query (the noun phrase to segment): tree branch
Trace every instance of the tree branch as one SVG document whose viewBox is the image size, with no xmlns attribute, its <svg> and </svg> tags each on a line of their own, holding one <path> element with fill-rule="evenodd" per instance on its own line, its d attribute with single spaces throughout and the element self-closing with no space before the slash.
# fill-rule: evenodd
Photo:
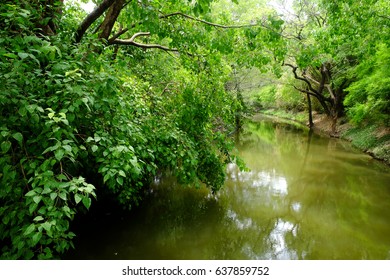
<svg viewBox="0 0 390 280">
<path fill-rule="evenodd" d="M 75 43 L 79 43 L 87 30 L 96 20 L 97 19 L 117 0 L 104 0 L 101 4 L 94 9 L 82 22 L 79 26 L 76 32 L 75 37 Z"/>
<path fill-rule="evenodd" d="M 135 42 L 134 40 L 136 37 L 150 35 L 148 32 L 139 32 L 141 33 L 137 33 L 132 36 L 131 39 L 124 40 L 118 39 L 113 40 L 115 41 L 110 42 L 110 44 L 123 45 L 131 45 L 147 49 L 156 48 L 154 49 L 159 49 L 172 52 L 176 52 L 180 51 L 177 49 L 173 49 L 157 44 L 147 44 Z"/>
<path fill-rule="evenodd" d="M 175 12 L 168 14 L 159 16 L 159 19 L 166 19 L 170 17 L 179 16 L 195 21 L 215 27 L 225 29 L 231 29 L 249 27 L 261 26 L 268 29 L 277 32 L 271 28 L 263 23 L 244 24 L 242 25 L 223 25 L 210 22 L 185 14 L 181 12 Z M 109 43 L 110 43 L 114 42 L 117 38 L 127 32 L 131 28 L 135 27 L 137 25 L 132 23 L 131 27 L 121 30 L 115 34 L 109 39 Z M 139 21 L 138 25 L 143 23 Z M 286 37 L 279 33 L 277 33 L 284 37 Z"/>
<path fill-rule="evenodd" d="M 136 40 L 134 39 L 140 36 L 150 36 L 150 32 L 137 32 L 139 33 L 135 33 L 130 39 L 127 40 L 132 41 Z"/>
<path fill-rule="evenodd" d="M 329 99 L 325 98 L 324 96 L 315 94 L 309 90 L 301 89 L 303 88 L 298 88 L 297 86 L 293 85 L 294 88 L 299 91 L 303 93 L 305 93 L 316 98 L 320 103 L 324 110 L 327 115 L 331 114 L 328 106 L 326 103 L 327 100 L 329 103 Z"/>
<path fill-rule="evenodd" d="M 283 63 L 283 65 L 288 66 L 292 68 L 295 79 L 297 79 L 305 82 L 307 85 L 310 91 L 312 91 L 314 94 L 319 95 L 319 92 L 313 88 L 311 84 L 306 78 L 298 76 L 297 71 L 298 67 L 288 63 Z"/>
<path fill-rule="evenodd" d="M 303 93 L 305 93 L 315 97 L 317 98 L 319 97 L 312 92 L 301 88 L 296 87 L 298 86 L 292 85 L 295 89 Z"/>
<path fill-rule="evenodd" d="M 253 24 L 235 25 L 223 25 L 210 22 L 197 18 L 191 16 L 183 13 L 181 12 L 175 12 L 173 13 L 172 13 L 160 16 L 161 19 L 168 18 L 174 16 L 180 16 L 196 21 L 212 26 L 224 29 L 245 28 L 243 27 L 252 27 L 262 25 L 260 24 Z"/>
</svg>

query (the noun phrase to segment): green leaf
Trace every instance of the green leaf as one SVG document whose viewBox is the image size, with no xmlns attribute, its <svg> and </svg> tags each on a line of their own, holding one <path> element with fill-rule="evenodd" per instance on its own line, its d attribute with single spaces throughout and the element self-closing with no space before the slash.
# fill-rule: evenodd
<svg viewBox="0 0 390 280">
<path fill-rule="evenodd" d="M 16 55 L 12 53 L 6 53 L 2 55 L 10 58 L 17 58 L 17 55 Z"/>
<path fill-rule="evenodd" d="M 67 177 L 63 174 L 59 174 L 57 177 L 58 180 L 62 181 L 63 180 L 67 180 Z"/>
<path fill-rule="evenodd" d="M 84 205 L 87 209 L 89 209 L 91 205 L 91 199 L 89 197 L 85 196 L 82 198 L 82 201 Z"/>
<path fill-rule="evenodd" d="M 116 180 L 118 184 L 122 186 L 124 181 L 122 177 L 117 177 Z"/>
<path fill-rule="evenodd" d="M 98 146 L 96 145 L 94 145 L 91 147 L 92 151 L 92 152 L 96 152 L 98 150 Z"/>
<path fill-rule="evenodd" d="M 5 153 L 9 150 L 11 146 L 11 142 L 9 141 L 3 141 L 1 144 L 1 149 L 3 153 Z"/>
<path fill-rule="evenodd" d="M 56 150 L 54 154 L 56 159 L 59 161 L 61 161 L 62 157 L 63 159 L 64 154 L 64 150 L 63 149 L 59 149 L 57 150 Z"/>
<path fill-rule="evenodd" d="M 74 197 L 76 204 L 78 204 L 82 199 L 82 198 L 79 194 L 75 194 Z"/>
<path fill-rule="evenodd" d="M 50 194 L 51 201 L 52 199 L 54 201 L 57 197 L 58 196 L 56 192 L 54 192 Z"/>
<path fill-rule="evenodd" d="M 24 59 L 28 57 L 29 55 L 29 54 L 21 52 L 19 52 L 18 55 L 21 59 Z"/>
<path fill-rule="evenodd" d="M 123 170 L 119 170 L 119 172 L 118 172 L 120 176 L 125 177 L 126 177 L 126 175 L 124 171 Z"/>
<path fill-rule="evenodd" d="M 44 250 L 45 254 L 45 258 L 47 259 L 51 259 L 52 257 L 52 253 L 50 248 L 46 247 Z"/>
<path fill-rule="evenodd" d="M 7 225 L 8 224 L 10 220 L 10 216 L 8 215 L 7 215 L 3 217 L 2 221 L 4 225 Z"/>
<path fill-rule="evenodd" d="M 31 203 L 29 207 L 29 213 L 31 214 L 35 211 L 38 206 L 39 205 L 35 203 Z"/>
<path fill-rule="evenodd" d="M 64 145 L 63 148 L 68 152 L 72 152 L 72 149 L 70 145 Z"/>
<path fill-rule="evenodd" d="M 43 206 L 45 207 L 41 207 L 38 211 L 38 213 L 42 215 L 46 215 L 47 211 L 47 207 Z M 37 204 L 30 204 L 33 205 L 37 206 Z"/>
<path fill-rule="evenodd" d="M 25 247 L 25 242 L 22 240 L 20 240 L 17 244 L 17 248 L 20 250 Z"/>
<path fill-rule="evenodd" d="M 52 226 L 52 224 L 47 221 L 46 222 L 42 224 L 42 227 L 48 232 L 49 232 Z"/>
<path fill-rule="evenodd" d="M 35 224 L 30 224 L 30 226 L 25 230 L 24 235 L 28 235 L 35 230 Z"/>
<path fill-rule="evenodd" d="M 63 200 L 66 201 L 67 199 L 66 193 L 65 192 L 61 192 L 57 195 Z"/>
<path fill-rule="evenodd" d="M 27 111 L 26 107 L 21 107 L 18 112 L 23 118 L 27 113 Z"/>
<path fill-rule="evenodd" d="M 21 133 L 17 132 L 18 133 L 15 133 L 11 136 L 18 141 L 20 143 L 21 143 L 23 139 L 23 135 Z"/>
<path fill-rule="evenodd" d="M 42 197 L 43 196 L 34 196 L 33 199 L 33 201 L 37 204 L 41 201 Z"/>
<path fill-rule="evenodd" d="M 71 210 L 66 204 L 64 207 L 63 205 L 63 211 L 68 214 L 72 211 Z"/>
<path fill-rule="evenodd" d="M 108 173 L 104 176 L 103 180 L 104 184 L 109 178 L 110 180 L 111 175 Z"/>
<path fill-rule="evenodd" d="M 41 221 L 45 219 L 41 216 L 38 216 L 34 218 L 34 219 L 32 220 L 36 222 Z"/>
<path fill-rule="evenodd" d="M 36 194 L 35 190 L 32 190 L 28 192 L 24 195 L 26 196 L 27 196 L 27 197 L 36 195 Z"/>
<path fill-rule="evenodd" d="M 52 190 L 50 188 L 46 186 L 46 188 L 45 186 L 41 194 L 46 194 L 51 193 Z"/>
<path fill-rule="evenodd" d="M 42 237 L 42 232 L 38 232 L 36 233 L 32 236 L 32 240 L 33 244 L 32 245 L 34 246 L 39 242 Z"/>
</svg>

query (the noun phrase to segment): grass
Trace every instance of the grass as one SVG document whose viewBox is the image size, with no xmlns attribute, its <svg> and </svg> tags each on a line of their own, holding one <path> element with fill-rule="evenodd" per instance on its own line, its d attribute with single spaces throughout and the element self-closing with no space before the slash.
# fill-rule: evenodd
<svg viewBox="0 0 390 280">
<path fill-rule="evenodd" d="M 378 132 L 384 129 L 374 124 L 368 124 L 361 127 L 355 127 L 348 130 L 344 132 L 341 136 L 346 139 L 351 141 L 352 144 L 362 150 L 367 152 L 371 154 L 375 157 L 383 160 L 388 163 L 390 163 L 390 133 L 380 133 Z"/>
</svg>

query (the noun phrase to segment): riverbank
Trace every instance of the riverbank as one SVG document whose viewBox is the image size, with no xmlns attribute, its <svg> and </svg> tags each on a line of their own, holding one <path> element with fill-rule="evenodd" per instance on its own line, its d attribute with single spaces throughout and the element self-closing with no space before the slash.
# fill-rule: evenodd
<svg viewBox="0 0 390 280">
<path fill-rule="evenodd" d="M 360 127 L 352 125 L 344 118 L 340 118 L 337 123 L 336 133 L 332 134 L 331 128 L 332 120 L 325 115 L 313 112 L 314 131 L 317 133 L 329 136 L 342 138 L 351 142 L 356 147 L 369 154 L 375 158 L 383 161 L 390 165 L 390 128 L 381 126 L 374 124 L 367 124 Z M 258 112 L 264 114 L 274 116 L 285 119 L 293 120 L 307 126 L 307 112 L 288 112 L 270 109 Z"/>
</svg>

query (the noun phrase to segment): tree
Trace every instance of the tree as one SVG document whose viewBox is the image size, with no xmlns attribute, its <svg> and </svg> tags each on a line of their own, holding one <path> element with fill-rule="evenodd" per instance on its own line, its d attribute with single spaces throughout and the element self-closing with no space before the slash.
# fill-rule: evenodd
<svg viewBox="0 0 390 280">
<path fill-rule="evenodd" d="M 284 38 L 287 38 L 288 52 L 284 64 L 292 70 L 294 77 L 300 82 L 295 85 L 296 89 L 307 95 L 307 99 L 310 109 L 311 105 L 311 97 L 316 98 L 321 105 L 324 112 L 333 119 L 333 132 L 335 132 L 337 118 L 345 114 L 345 104 L 350 118 L 357 120 L 367 117 L 368 110 L 373 110 L 377 113 L 374 118 L 384 119 L 388 108 L 387 97 L 385 93 L 387 91 L 384 87 L 381 95 L 362 89 L 367 85 L 368 79 L 363 79 L 364 70 L 376 60 L 373 56 L 380 55 L 381 51 L 375 52 L 384 42 L 388 42 L 388 9 L 383 1 L 346 1 L 342 2 L 336 1 L 310 1 L 301 0 L 295 1 L 294 14 L 285 14 Z M 378 70 L 385 75 L 383 71 Z"/>
<path fill-rule="evenodd" d="M 283 65 L 290 68 L 294 76 L 298 83 L 294 85 L 294 88 L 306 95 L 307 99 L 309 115 L 309 126 L 313 127 L 312 114 L 312 103 L 311 98 L 315 98 L 319 103 L 325 113 L 333 119 L 334 124 L 339 116 L 343 114 L 342 102 L 344 95 L 344 82 L 339 85 L 334 83 L 334 80 L 338 78 L 338 65 L 327 52 L 325 42 L 324 33 L 326 29 L 327 19 L 327 14 L 321 7 L 318 2 L 308 1 L 296 1 L 294 8 L 296 13 L 283 15 L 285 19 L 284 36 L 286 40 L 287 48 L 288 52 Z"/>
<path fill-rule="evenodd" d="M 234 130 L 235 111 L 238 103 L 237 97 L 224 89 L 232 69 L 226 55 L 233 52 L 232 43 L 235 37 L 234 29 L 200 17 L 209 11 L 211 1 L 142 1 L 105 0 L 97 2 L 96 10 L 87 15 L 75 7 L 64 5 L 62 1 L 13 1 L 0 6 L 1 28 L 0 71 L 0 143 L 1 147 L 0 170 L 0 201 L 2 258 L 51 258 L 59 256 L 71 247 L 74 235 L 70 230 L 70 224 L 76 214 L 90 208 L 94 198 L 110 197 L 127 209 L 137 204 L 154 176 L 159 172 L 172 172 L 182 184 L 203 183 L 216 192 L 223 184 L 226 164 L 236 158 L 231 154 L 232 141 L 227 135 Z"/>
</svg>

